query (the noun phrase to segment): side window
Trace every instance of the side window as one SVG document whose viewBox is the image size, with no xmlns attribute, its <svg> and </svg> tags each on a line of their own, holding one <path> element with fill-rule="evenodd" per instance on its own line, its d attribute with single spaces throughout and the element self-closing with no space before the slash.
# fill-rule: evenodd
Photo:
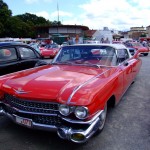
<svg viewBox="0 0 150 150">
<path fill-rule="evenodd" d="M 76 49 L 74 51 L 74 59 L 78 59 L 81 58 L 81 54 L 80 50 Z"/>
<path fill-rule="evenodd" d="M 128 59 L 129 57 L 129 55 L 127 49 L 123 49 L 125 50 L 125 59 Z"/>
<path fill-rule="evenodd" d="M 9 61 L 17 60 L 17 56 L 16 49 L 14 48 L 0 48 L 0 62 Z"/>
<path fill-rule="evenodd" d="M 25 47 L 19 47 L 19 52 L 22 59 L 35 58 L 36 58 L 36 56 L 33 50 L 29 48 Z"/>
<path fill-rule="evenodd" d="M 129 55 L 126 49 L 119 49 L 118 51 L 117 49 L 118 57 L 118 62 L 122 62 L 130 57 L 129 56 Z"/>
</svg>

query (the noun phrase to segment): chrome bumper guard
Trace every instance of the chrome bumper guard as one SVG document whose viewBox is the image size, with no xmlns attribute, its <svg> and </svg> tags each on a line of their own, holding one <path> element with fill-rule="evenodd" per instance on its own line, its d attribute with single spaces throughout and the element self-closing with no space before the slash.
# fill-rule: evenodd
<svg viewBox="0 0 150 150">
<path fill-rule="evenodd" d="M 74 129 L 70 127 L 71 128 L 65 127 L 57 127 L 54 125 L 49 125 L 36 123 L 32 121 L 32 123 L 31 127 L 27 127 L 29 128 L 43 130 L 49 131 L 53 131 L 57 132 L 58 136 L 63 139 L 69 140 L 76 143 L 83 143 L 85 142 L 98 130 L 100 122 L 100 117 L 99 117 L 102 113 L 104 111 L 101 111 L 95 115 L 91 120 L 87 121 L 80 121 L 72 120 L 65 118 L 61 118 L 67 122 L 79 124 L 86 124 L 89 126 L 85 129 Z M 0 101 L 0 116 L 4 115 L 5 116 L 9 117 L 12 121 L 18 124 L 23 125 L 21 124 L 16 122 L 16 117 L 20 117 L 19 116 L 13 115 L 6 112 L 5 111 L 2 107 L 2 103 Z M 24 124 L 23 126 L 25 126 Z"/>
<path fill-rule="evenodd" d="M 2 103 L 0 101 L 0 116 L 4 115 L 4 112 L 2 108 Z"/>
</svg>

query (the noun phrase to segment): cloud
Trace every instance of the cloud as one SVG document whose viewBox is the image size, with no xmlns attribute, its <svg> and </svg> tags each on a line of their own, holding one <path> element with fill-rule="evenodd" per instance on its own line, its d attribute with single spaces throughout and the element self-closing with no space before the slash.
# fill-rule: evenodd
<svg viewBox="0 0 150 150">
<path fill-rule="evenodd" d="M 26 0 L 24 1 L 28 4 L 40 3 L 41 1 L 41 0 Z M 53 1 L 51 0 L 42 0 L 42 2 L 43 4 L 43 2 L 48 3 Z"/>
<path fill-rule="evenodd" d="M 26 3 L 29 4 L 37 3 L 39 1 L 37 0 L 25 0 Z"/>
<path fill-rule="evenodd" d="M 65 22 L 71 23 L 72 21 L 72 24 L 82 24 L 87 26 L 91 28 L 92 29 L 101 29 L 105 26 L 110 27 L 108 28 L 120 29 L 118 30 L 130 29 L 130 27 L 137 26 L 148 26 L 150 23 L 148 19 L 149 18 L 150 10 L 150 5 L 149 0 L 118 0 L 91 0 L 89 2 L 87 1 L 86 3 L 79 5 L 79 8 L 83 10 L 83 13 L 79 16 L 75 18 L 72 20 L 65 20 Z"/>
<path fill-rule="evenodd" d="M 51 14 L 46 11 L 41 11 L 39 12 L 31 12 L 29 13 L 34 14 L 40 17 L 40 16 L 45 18 L 46 19 L 51 21 L 56 20 L 57 20 L 58 16 L 58 12 L 56 11 L 52 13 Z M 59 12 L 60 20 L 62 16 L 62 18 L 65 17 L 66 18 L 74 16 L 73 15 L 73 14 L 68 12 L 60 11 Z M 64 25 L 64 22 L 63 23 Z"/>
<path fill-rule="evenodd" d="M 82 4 L 82 0 L 79 6 L 75 5 L 74 6 L 75 10 L 72 10 L 72 12 L 67 12 L 66 8 L 65 11 L 60 10 L 59 12 L 60 20 L 64 20 L 61 22 L 64 24 L 72 24 L 83 25 L 87 26 L 91 29 L 101 29 L 105 26 L 118 30 L 130 29 L 130 27 L 139 26 L 145 26 L 145 27 L 150 25 L 149 19 L 150 9 L 150 4 L 149 0 L 97 0 L 88 0 Z M 51 13 L 47 11 L 43 11 L 34 13 L 35 14 L 43 17 L 50 20 L 50 21 L 57 20 L 58 15 L 58 11 L 51 12 Z M 40 4 L 42 0 L 27 0 L 25 1 L 31 4 L 37 3 Z M 51 2 L 54 0 L 43 0 L 42 3 Z M 77 6 L 79 11 L 80 13 L 79 15 L 78 12 L 75 12 L 76 8 Z M 68 3 L 68 7 L 70 6 Z"/>
<path fill-rule="evenodd" d="M 72 17 L 74 15 L 71 13 L 63 11 L 59 11 L 59 16 L 66 17 Z M 58 11 L 54 11 L 56 12 L 51 13 L 51 17 L 54 18 L 56 18 L 58 15 Z"/>
</svg>

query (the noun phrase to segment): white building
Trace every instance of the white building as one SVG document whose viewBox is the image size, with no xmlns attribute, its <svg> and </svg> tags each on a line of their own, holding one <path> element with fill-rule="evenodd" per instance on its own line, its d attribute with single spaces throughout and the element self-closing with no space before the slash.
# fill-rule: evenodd
<svg viewBox="0 0 150 150">
<path fill-rule="evenodd" d="M 111 30 L 108 29 L 108 27 L 104 27 L 103 30 L 98 30 L 94 33 L 92 37 L 96 40 L 101 42 L 102 40 L 106 40 L 108 37 L 108 39 L 110 42 L 111 44 L 113 39 L 113 34 Z"/>
</svg>

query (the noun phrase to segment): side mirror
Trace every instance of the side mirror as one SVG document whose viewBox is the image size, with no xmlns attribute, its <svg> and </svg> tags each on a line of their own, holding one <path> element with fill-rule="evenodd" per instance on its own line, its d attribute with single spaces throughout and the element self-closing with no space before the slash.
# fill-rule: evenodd
<svg viewBox="0 0 150 150">
<path fill-rule="evenodd" d="M 129 62 L 128 64 L 128 61 L 124 61 L 123 64 L 124 66 L 128 66 Z"/>
</svg>

